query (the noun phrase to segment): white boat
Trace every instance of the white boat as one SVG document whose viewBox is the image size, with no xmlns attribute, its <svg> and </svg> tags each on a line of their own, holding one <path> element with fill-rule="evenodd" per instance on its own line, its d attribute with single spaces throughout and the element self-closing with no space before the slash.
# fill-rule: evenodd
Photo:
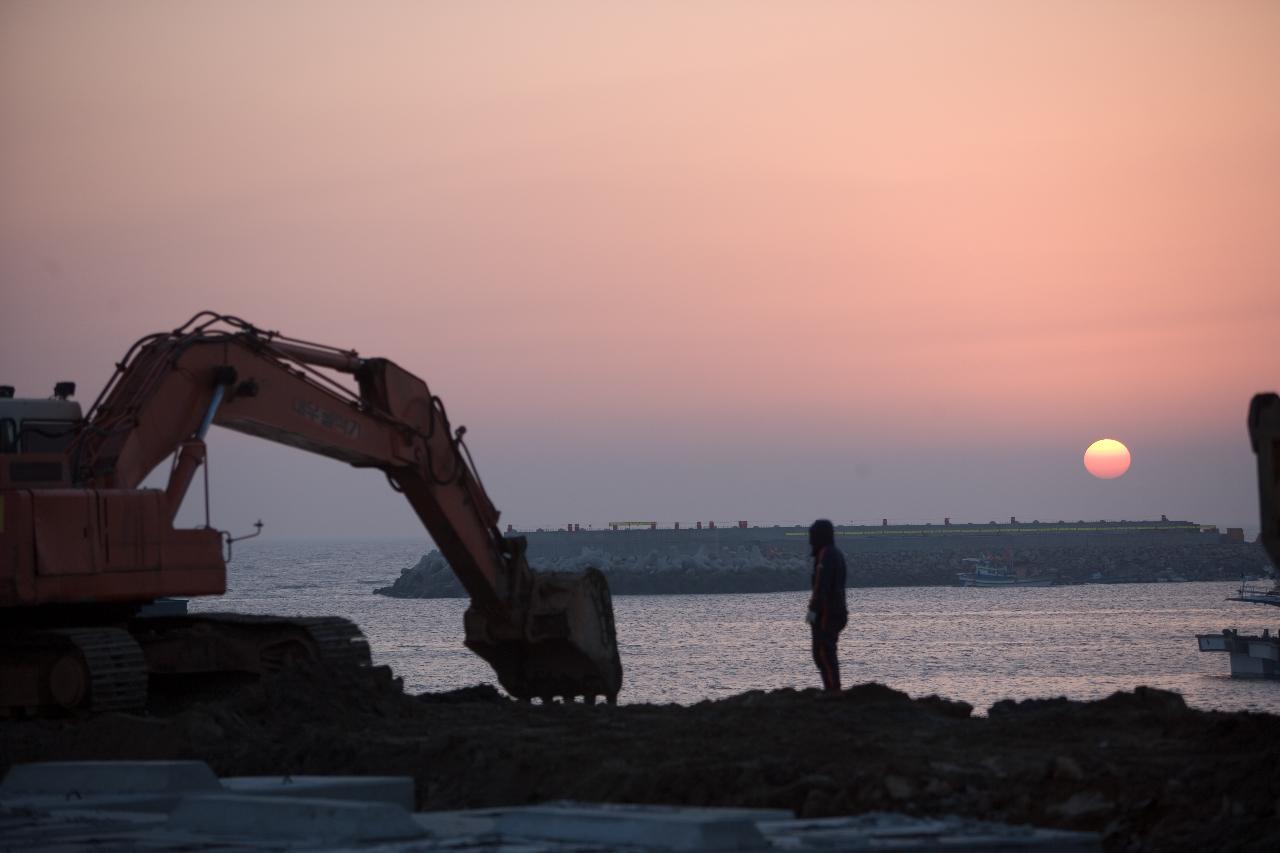
<svg viewBox="0 0 1280 853">
<path fill-rule="evenodd" d="M 1252 603 L 1270 604 L 1280 606 L 1280 582 L 1274 582 L 1270 588 L 1263 586 L 1250 586 L 1243 579 L 1240 587 L 1235 596 L 1230 596 L 1225 600 Z"/>
<path fill-rule="evenodd" d="M 1052 585 L 1053 579 L 1049 577 L 1034 577 L 1020 576 L 1010 568 L 996 566 L 985 558 L 965 558 L 961 561 L 967 570 L 956 575 L 961 585 L 967 587 L 1001 588 L 1010 587 L 1046 587 Z"/>
<path fill-rule="evenodd" d="M 1273 634 L 1265 627 L 1261 635 L 1241 635 L 1234 629 L 1225 629 L 1219 634 L 1197 634 L 1198 647 L 1201 652 L 1225 652 L 1230 654 L 1231 677 L 1280 679 L 1280 634 Z M 1243 580 L 1235 596 L 1229 596 L 1227 600 L 1280 606 L 1280 582 L 1273 583 L 1272 587 L 1252 586 Z"/>
</svg>

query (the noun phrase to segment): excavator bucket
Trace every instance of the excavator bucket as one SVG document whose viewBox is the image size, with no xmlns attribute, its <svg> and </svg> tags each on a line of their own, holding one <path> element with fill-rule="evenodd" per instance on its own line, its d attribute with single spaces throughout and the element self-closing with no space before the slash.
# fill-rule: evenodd
<svg viewBox="0 0 1280 853">
<path fill-rule="evenodd" d="M 474 605 L 465 614 L 466 645 L 493 667 L 504 690 L 523 701 L 537 697 L 547 702 L 556 697 L 570 701 L 579 696 L 592 703 L 600 695 L 613 704 L 622 685 L 622 669 L 618 652 L 612 604 L 606 579 L 598 569 L 588 569 L 585 573 L 532 572 L 532 585 L 522 613 L 517 616 L 522 626 L 521 637 L 492 624 Z"/>
</svg>

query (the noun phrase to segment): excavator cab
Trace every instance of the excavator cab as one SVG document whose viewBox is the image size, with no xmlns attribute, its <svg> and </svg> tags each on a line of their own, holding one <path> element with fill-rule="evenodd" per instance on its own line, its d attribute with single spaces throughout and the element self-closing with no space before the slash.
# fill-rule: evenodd
<svg viewBox="0 0 1280 853">
<path fill-rule="evenodd" d="M 15 398 L 14 386 L 0 386 L 0 453 L 62 453 L 69 444 L 82 417 L 81 405 L 77 402 L 69 399 L 74 392 L 74 383 L 60 382 L 56 384 L 54 396 L 49 398 Z"/>
<path fill-rule="evenodd" d="M 49 488 L 69 485 L 70 474 L 65 453 L 82 423 L 82 411 L 79 403 L 68 398 L 74 393 L 74 383 L 58 382 L 51 398 L 15 398 L 13 386 L 0 386 L 0 460 L 8 456 L 7 464 L 0 463 L 0 487 L 21 488 Z"/>
</svg>

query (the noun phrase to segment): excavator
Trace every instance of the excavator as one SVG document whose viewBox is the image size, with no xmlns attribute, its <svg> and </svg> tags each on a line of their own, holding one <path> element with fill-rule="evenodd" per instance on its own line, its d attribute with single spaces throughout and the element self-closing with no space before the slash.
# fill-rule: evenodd
<svg viewBox="0 0 1280 853">
<path fill-rule="evenodd" d="M 623 681 L 609 590 L 601 572 L 547 573 L 530 570 L 522 536 L 504 536 L 464 441 L 465 427 L 452 429 L 443 404 L 426 383 L 393 362 L 264 330 L 238 318 L 205 311 L 171 332 L 148 335 L 133 344 L 87 414 L 83 416 L 71 382 L 58 382 L 50 399 L 16 399 L 12 386 L 0 386 L 0 714 L 35 714 L 142 709 L 151 676 L 258 675 L 301 666 L 370 667 L 370 649 L 358 627 L 341 617 L 299 618 L 208 613 L 145 615 L 157 600 L 224 594 L 227 555 L 235 538 L 210 526 L 176 529 L 174 519 L 206 456 L 205 435 L 214 424 L 384 473 L 391 487 L 404 495 L 471 597 L 464 617 L 465 645 L 491 665 L 503 689 L 520 700 L 615 701 Z M 165 460 L 172 460 L 164 488 L 143 488 L 144 479 Z"/>
</svg>

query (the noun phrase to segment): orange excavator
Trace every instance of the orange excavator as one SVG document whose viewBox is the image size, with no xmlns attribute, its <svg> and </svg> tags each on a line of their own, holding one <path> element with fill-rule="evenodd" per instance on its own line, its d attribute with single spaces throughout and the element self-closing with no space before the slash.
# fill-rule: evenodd
<svg viewBox="0 0 1280 853">
<path fill-rule="evenodd" d="M 369 667 L 370 651 L 361 631 L 346 619 L 207 614 L 140 615 L 160 598 L 220 595 L 227 589 L 225 556 L 234 538 L 209 526 L 175 530 L 174 518 L 206 455 L 204 436 L 214 424 L 385 473 L 392 488 L 404 494 L 471 597 L 464 619 L 465 644 L 492 666 L 502 686 L 515 698 L 615 700 L 622 682 L 610 593 L 602 573 L 535 573 L 527 566 L 524 538 L 504 536 L 463 441 L 464 428 L 452 429 L 443 404 L 423 381 L 391 362 L 262 330 L 238 318 L 203 311 L 174 331 L 145 336 L 131 348 L 86 416 L 82 417 L 72 383 L 59 383 L 51 400 L 15 399 L 12 387 L 0 387 L 0 711 L 35 714 L 57 709 L 128 710 L 145 706 L 149 675 L 261 674 L 309 662 L 335 667 Z M 143 479 L 169 457 L 172 463 L 165 489 L 142 488 Z M 350 390 L 333 372 L 352 377 L 357 390 Z"/>
</svg>

